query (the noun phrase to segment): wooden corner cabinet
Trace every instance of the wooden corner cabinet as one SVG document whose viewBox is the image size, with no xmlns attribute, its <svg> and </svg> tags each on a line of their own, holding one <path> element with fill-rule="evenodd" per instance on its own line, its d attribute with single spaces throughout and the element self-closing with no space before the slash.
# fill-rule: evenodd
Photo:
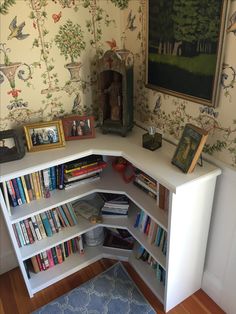
<svg viewBox="0 0 236 314">
<path fill-rule="evenodd" d="M 134 268 L 157 297 L 163 304 L 166 312 L 174 307 L 201 287 L 205 256 L 213 201 L 216 179 L 221 174 L 221 170 L 204 160 L 203 167 L 197 165 L 195 171 L 190 174 L 185 174 L 170 163 L 176 147 L 163 140 L 163 146 L 154 153 L 142 147 L 142 135 L 146 132 L 136 127 L 124 138 L 116 135 L 108 134 L 104 135 L 97 131 L 96 138 L 77 141 L 69 141 L 64 148 L 59 148 L 52 151 L 43 151 L 32 153 L 27 153 L 23 159 L 1 164 L 0 176 L 1 188 L 0 195 L 1 207 L 26 286 L 31 298 L 37 292 L 103 257 L 112 258 L 128 261 Z M 113 156 L 122 156 L 133 165 L 154 179 L 168 190 L 168 209 L 161 209 L 157 200 L 151 197 L 132 183 L 125 183 L 121 175 L 110 166 L 104 169 L 99 180 L 91 182 L 66 190 L 53 190 L 50 198 L 40 198 L 13 208 L 7 189 L 7 181 L 93 154 L 102 155 L 107 161 Z M 87 197 L 96 192 L 101 192 L 125 194 L 130 199 L 131 204 L 127 218 L 104 218 L 101 224 L 92 224 L 87 220 L 81 217 L 77 225 L 64 229 L 59 232 L 28 245 L 19 247 L 13 227 L 16 223 L 78 199 Z M 43 271 L 36 273 L 31 272 L 29 279 L 25 266 L 25 262 L 36 255 L 77 237 L 99 226 L 127 229 L 137 241 L 137 245 L 141 245 L 155 260 L 165 272 L 165 284 L 157 279 L 154 269 L 144 262 L 136 258 L 136 245 L 132 251 L 128 251 L 100 246 L 92 247 L 85 247 L 84 254 L 72 254 L 62 263 Z M 135 228 L 136 213 L 141 210 L 164 230 L 167 236 L 167 246 L 165 256 L 160 248 L 150 243 L 145 235 L 139 228 Z"/>
</svg>

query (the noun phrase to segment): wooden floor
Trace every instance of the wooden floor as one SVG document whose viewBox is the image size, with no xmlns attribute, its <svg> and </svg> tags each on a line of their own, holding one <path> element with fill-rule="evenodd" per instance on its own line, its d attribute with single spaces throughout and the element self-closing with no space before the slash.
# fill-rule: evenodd
<svg viewBox="0 0 236 314">
<path fill-rule="evenodd" d="M 16 268 L 0 276 L 0 314 L 27 314 L 69 291 L 102 272 L 114 264 L 115 261 L 107 259 L 103 259 L 70 276 L 63 280 L 37 293 L 33 298 L 29 298 L 20 270 Z M 211 313 L 216 314 L 220 314 L 224 313 L 201 289 L 169 312 L 168 314 L 207 314 Z M 124 263 L 127 270 L 143 294 L 156 311 L 159 314 L 163 314 L 164 312 L 162 304 L 160 303 L 140 278 L 138 275 L 128 263 Z"/>
</svg>

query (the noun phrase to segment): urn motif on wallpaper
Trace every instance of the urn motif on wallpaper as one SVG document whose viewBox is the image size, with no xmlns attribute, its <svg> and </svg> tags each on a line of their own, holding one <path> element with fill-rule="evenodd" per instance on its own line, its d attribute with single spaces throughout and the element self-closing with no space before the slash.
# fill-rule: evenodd
<svg viewBox="0 0 236 314">
<path fill-rule="evenodd" d="M 55 42 L 57 46 L 60 50 L 61 51 L 61 55 L 64 55 L 66 60 L 69 58 L 72 61 L 64 66 L 69 70 L 71 77 L 71 81 L 78 81 L 80 80 L 79 75 L 79 71 L 81 66 L 81 62 L 77 62 L 74 60 L 80 56 L 82 51 L 84 50 L 86 45 L 84 39 L 83 32 L 78 24 L 73 24 L 71 20 L 67 20 L 66 24 L 65 24 L 59 28 L 59 32 L 55 37 Z"/>
</svg>

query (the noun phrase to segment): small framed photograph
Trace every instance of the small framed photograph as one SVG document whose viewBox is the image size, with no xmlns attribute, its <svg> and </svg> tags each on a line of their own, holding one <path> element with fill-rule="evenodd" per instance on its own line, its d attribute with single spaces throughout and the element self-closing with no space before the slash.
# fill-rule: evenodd
<svg viewBox="0 0 236 314">
<path fill-rule="evenodd" d="M 21 132 L 20 131 L 11 129 L 11 130 L 0 131 L 0 163 L 11 161 L 23 158 L 25 154 L 25 149 Z"/>
<path fill-rule="evenodd" d="M 195 126 L 191 124 L 186 124 L 182 135 L 173 157 L 172 163 L 179 168 L 185 173 L 189 173 L 193 172 L 205 144 L 209 133 L 205 130 Z"/>
<path fill-rule="evenodd" d="M 61 120 L 56 120 L 54 121 L 44 122 L 29 124 L 24 126 L 24 131 L 25 133 L 28 150 L 31 152 L 50 149 L 57 148 L 65 146 L 65 140 L 64 136 L 62 123 Z"/>
<path fill-rule="evenodd" d="M 69 141 L 70 140 L 93 138 L 95 137 L 94 118 L 93 116 L 71 116 L 67 117 L 62 118 L 63 129 L 64 129 L 65 140 Z"/>
</svg>

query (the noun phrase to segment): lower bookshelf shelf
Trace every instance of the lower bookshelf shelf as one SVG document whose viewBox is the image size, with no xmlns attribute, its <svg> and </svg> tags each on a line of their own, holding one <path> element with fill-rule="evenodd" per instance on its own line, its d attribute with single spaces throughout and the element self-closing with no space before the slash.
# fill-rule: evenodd
<svg viewBox="0 0 236 314">
<path fill-rule="evenodd" d="M 147 267 L 146 263 L 137 259 L 132 251 L 113 248 L 104 247 L 102 245 L 94 247 L 85 247 L 85 252 L 83 256 L 78 253 L 73 254 L 69 257 L 62 263 L 53 267 L 53 268 L 41 272 L 36 274 L 34 273 L 30 273 L 31 277 L 29 280 L 29 283 L 33 294 L 39 291 L 85 267 L 103 258 L 109 258 L 118 260 L 123 261 L 128 261 L 133 267 L 147 285 L 154 293 L 158 297 L 161 302 L 164 302 L 164 287 L 162 283 L 158 282 L 154 271 L 151 267 Z"/>
</svg>

